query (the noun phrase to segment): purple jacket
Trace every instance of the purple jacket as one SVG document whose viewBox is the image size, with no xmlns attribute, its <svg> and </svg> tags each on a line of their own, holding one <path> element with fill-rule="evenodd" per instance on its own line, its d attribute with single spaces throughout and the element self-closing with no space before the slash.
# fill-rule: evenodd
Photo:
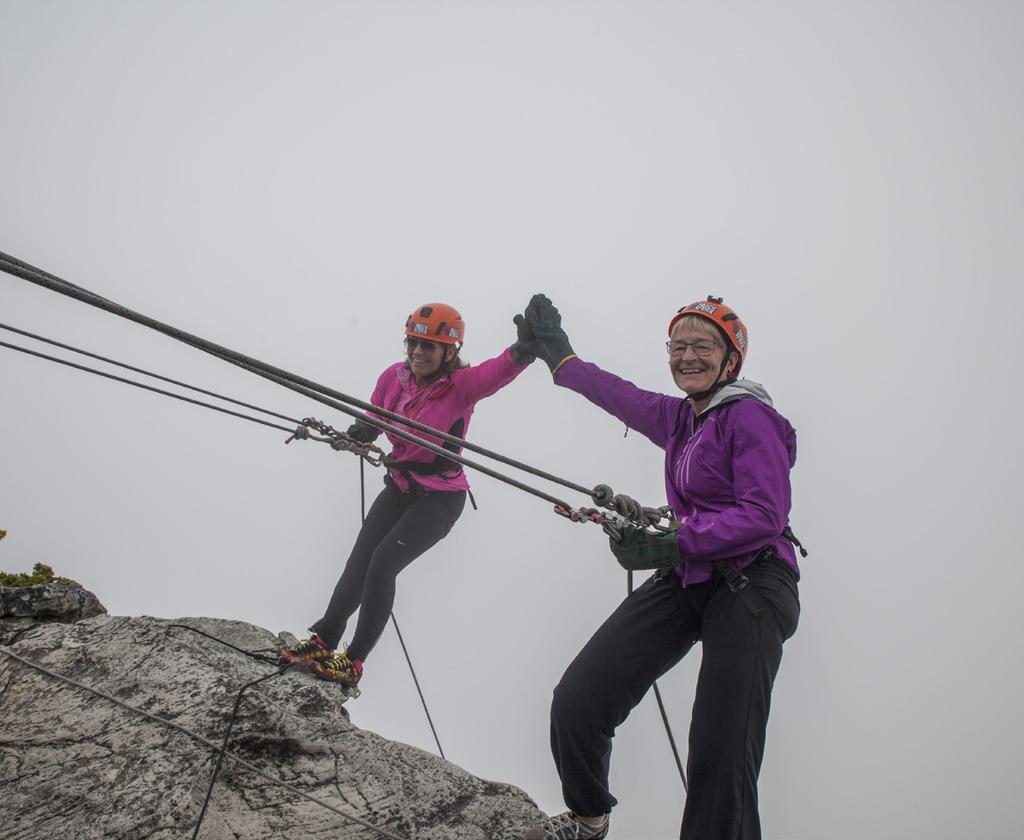
<svg viewBox="0 0 1024 840">
<path fill-rule="evenodd" d="M 556 371 L 555 383 L 574 390 L 641 433 L 666 452 L 665 479 L 668 500 L 681 524 L 677 533 L 680 561 L 674 569 L 686 586 L 710 579 L 715 561 L 727 560 L 738 570 L 749 564 L 760 550 L 773 544 L 780 558 L 800 574 L 792 544 L 780 534 L 787 524 L 791 505 L 789 473 L 796 459 L 796 434 L 789 422 L 772 408 L 767 392 L 759 385 L 744 379 L 720 390 L 701 414 L 696 416 L 688 400 L 644 390 L 591 364 L 573 357 Z"/>
<path fill-rule="evenodd" d="M 388 367 L 380 376 L 370 399 L 371 403 L 437 429 L 465 437 L 476 402 L 493 394 L 516 378 L 526 368 L 513 360 L 508 348 L 499 355 L 479 364 L 460 369 L 420 387 L 403 361 Z M 413 475 L 413 480 L 431 490 L 454 491 L 469 490 L 469 483 L 460 465 L 456 464 L 453 471 L 432 475 Z M 437 456 L 428 450 L 385 432 L 393 446 L 390 456 L 398 461 L 430 464 Z M 390 472 L 399 489 L 406 491 L 410 488 L 407 479 L 399 470 L 392 468 Z M 441 440 L 400 425 L 404 430 L 420 435 L 430 442 L 440 446 Z M 461 419 L 461 430 L 457 425 Z"/>
</svg>

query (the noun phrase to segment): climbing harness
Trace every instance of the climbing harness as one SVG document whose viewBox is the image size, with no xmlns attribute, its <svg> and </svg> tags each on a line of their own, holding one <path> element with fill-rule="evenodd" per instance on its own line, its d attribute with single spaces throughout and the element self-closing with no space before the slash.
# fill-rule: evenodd
<svg viewBox="0 0 1024 840">
<path fill-rule="evenodd" d="M 271 783 L 338 815 L 344 819 L 392 840 L 408 840 L 403 837 L 346 812 L 274 776 L 238 755 L 227 750 L 224 745 L 219 745 L 213 741 L 183 725 L 143 710 L 105 692 L 53 671 L 12 651 L 6 646 L 0 646 L 0 652 L 24 666 L 123 708 L 139 716 L 175 730 L 212 749 L 219 755 L 252 772 Z"/>
<path fill-rule="evenodd" d="M 780 534 L 791 543 L 800 553 L 802 557 L 806 558 L 809 552 L 808 551 L 794 533 L 791 526 L 787 524 Z"/>
<path fill-rule="evenodd" d="M 718 575 L 723 578 L 730 590 L 739 596 L 753 617 L 758 618 L 762 615 L 767 607 L 767 603 L 761 594 L 752 586 L 748 586 L 749 580 L 742 570 L 738 570 L 724 561 L 715 561 L 713 566 Z M 802 557 L 807 557 L 809 553 L 796 536 L 791 527 L 788 523 L 780 534 L 800 551 Z M 760 550 L 751 563 L 778 557 L 777 550 L 772 544 Z"/>
<path fill-rule="evenodd" d="M 576 510 L 562 500 L 464 457 L 461 453 L 443 449 L 386 421 L 393 420 L 406 427 L 479 454 L 589 496 L 598 505 L 605 506 L 614 496 L 606 485 L 599 485 L 592 490 L 410 419 L 224 347 L 150 318 L 6 254 L 0 252 L 0 270 L 156 330 L 253 373 L 325 404 L 440 456 L 476 470 L 553 504 L 557 513 L 577 522 L 601 522 L 609 516 L 587 508 Z M 382 420 L 365 412 L 371 412 L 386 419 Z"/>
</svg>

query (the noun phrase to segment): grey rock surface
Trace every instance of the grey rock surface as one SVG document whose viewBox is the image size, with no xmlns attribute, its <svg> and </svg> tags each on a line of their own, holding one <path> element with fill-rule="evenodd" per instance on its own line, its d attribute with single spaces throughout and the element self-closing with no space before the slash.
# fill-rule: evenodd
<svg viewBox="0 0 1024 840">
<path fill-rule="evenodd" d="M 18 631 L 36 623 L 55 622 L 69 623 L 108 613 L 94 594 L 76 583 L 62 584 L 50 583 L 24 587 L 10 587 L 0 586 L 0 645 L 12 640 Z"/>
<path fill-rule="evenodd" d="M 273 652 L 280 640 L 270 632 L 245 623 L 195 618 L 177 621 L 99 616 L 73 624 L 38 624 L 20 635 L 14 644 L 0 649 L 0 835 L 7 840 L 100 840 L 175 840 L 193 837 L 216 761 L 215 750 L 190 736 L 37 671 L 5 654 L 6 650 L 149 713 L 170 720 L 220 745 L 239 691 L 246 683 L 273 675 L 245 692 L 227 749 L 265 772 L 347 813 L 408 840 L 513 840 L 543 816 L 531 800 L 516 787 L 479 779 L 437 756 L 357 728 L 351 721 L 336 686 L 292 670 L 277 674 L 279 669 L 177 625 L 188 625 L 249 651 Z M 377 840 L 382 836 L 288 790 L 226 757 L 198 836 L 204 840 L 331 838 Z"/>
</svg>

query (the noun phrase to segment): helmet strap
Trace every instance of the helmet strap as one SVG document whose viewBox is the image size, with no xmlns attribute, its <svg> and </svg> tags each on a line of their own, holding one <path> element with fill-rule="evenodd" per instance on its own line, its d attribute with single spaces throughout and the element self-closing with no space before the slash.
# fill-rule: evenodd
<svg viewBox="0 0 1024 840">
<path fill-rule="evenodd" d="M 446 373 L 450 373 L 457 361 L 460 353 L 462 345 L 460 344 L 450 345 L 454 348 L 454 352 L 450 358 L 443 358 L 441 367 Z"/>
<path fill-rule="evenodd" d="M 705 400 L 727 385 L 734 384 L 738 378 L 734 376 L 723 379 L 730 357 L 736 352 L 730 348 L 722 360 L 715 382 L 708 388 L 695 394 L 688 394 L 687 396 L 690 400 L 699 401 Z"/>
</svg>

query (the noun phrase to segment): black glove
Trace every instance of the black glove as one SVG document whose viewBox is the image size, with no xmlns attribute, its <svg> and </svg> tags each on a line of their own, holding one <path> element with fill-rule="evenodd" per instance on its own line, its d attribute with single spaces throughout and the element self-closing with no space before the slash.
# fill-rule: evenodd
<svg viewBox="0 0 1024 840">
<path fill-rule="evenodd" d="M 576 356 L 560 323 L 560 314 L 549 298 L 542 294 L 534 294 L 525 310 L 525 317 L 518 314 L 514 320 L 518 328 L 523 320 L 531 337 L 526 346 L 528 350 L 545 361 L 552 373 L 566 360 Z"/>
<path fill-rule="evenodd" d="M 680 562 L 679 551 L 675 529 L 665 533 L 652 533 L 636 525 L 629 523 L 605 527 L 609 540 L 611 550 L 622 567 L 631 571 L 671 568 Z"/>
<path fill-rule="evenodd" d="M 363 421 L 358 420 L 346 430 L 346 434 L 360 443 L 367 444 L 371 443 L 376 439 L 380 432 L 378 428 Z"/>
<path fill-rule="evenodd" d="M 510 352 L 515 362 L 521 365 L 528 365 L 537 359 L 537 355 L 534 349 L 535 337 L 530 327 L 522 315 L 516 315 L 513 320 L 517 328 L 517 341 L 510 346 Z"/>
</svg>

